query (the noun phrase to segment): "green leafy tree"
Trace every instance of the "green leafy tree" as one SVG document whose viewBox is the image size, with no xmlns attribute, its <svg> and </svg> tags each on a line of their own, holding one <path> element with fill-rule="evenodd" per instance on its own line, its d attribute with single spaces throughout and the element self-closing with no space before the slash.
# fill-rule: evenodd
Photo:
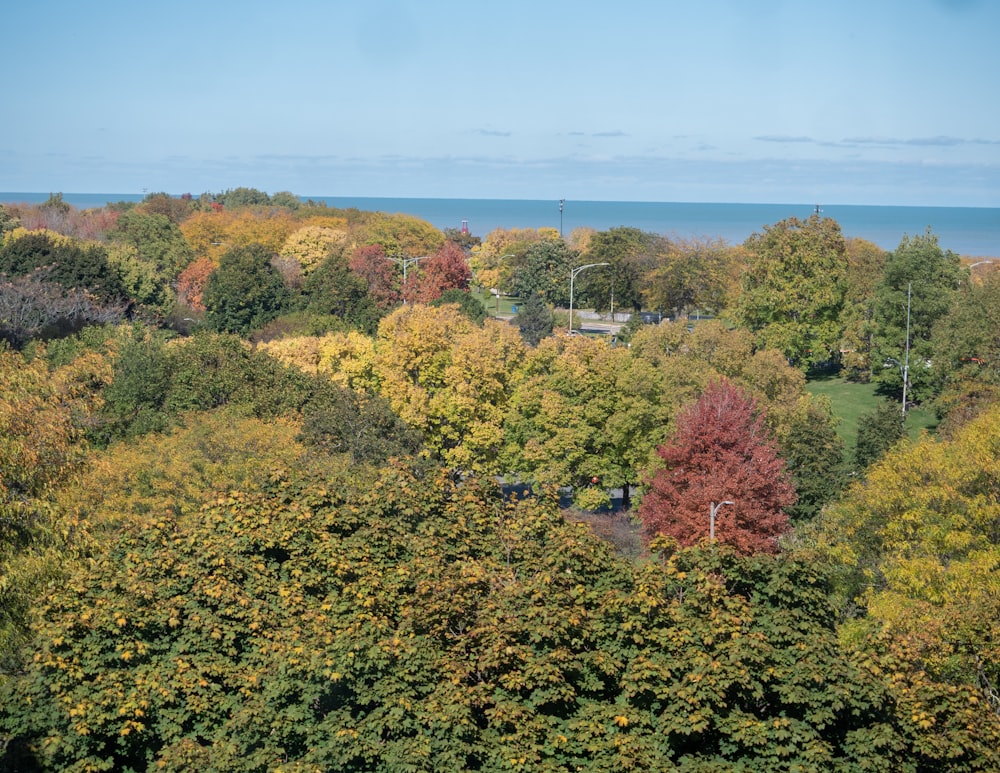
<svg viewBox="0 0 1000 773">
<path fill-rule="evenodd" d="M 371 333 L 375 331 L 381 314 L 364 278 L 350 268 L 347 257 L 336 251 L 315 268 L 306 278 L 303 284 L 300 303 L 308 311 L 316 314 L 331 315 L 343 320 L 349 326 Z"/>
<path fill-rule="evenodd" d="M 332 454 L 347 454 L 353 464 L 368 463 L 385 463 L 389 458 L 414 455 L 421 449 L 421 435 L 409 427 L 393 412 L 388 400 L 376 395 L 371 395 L 329 383 L 325 387 L 316 391 L 303 408 L 303 420 L 300 438 L 306 444 Z"/>
<path fill-rule="evenodd" d="M 502 474 L 504 470 L 499 459 L 504 442 L 504 419 L 510 399 L 522 376 L 526 349 L 520 336 L 507 324 L 493 320 L 487 320 L 455 338 L 449 351 L 449 361 L 442 375 L 442 387 L 431 396 L 428 406 L 433 439 L 439 448 L 440 457 L 450 468 L 484 474 Z"/>
<path fill-rule="evenodd" d="M 91 392 L 110 376 L 104 359 L 89 353 L 50 370 L 44 357 L 27 358 L 0 345 L 0 529 L 0 680 L 18 665 L 17 646 L 30 638 L 32 600 L 47 584 L 60 581 L 63 564 L 75 538 L 76 526 L 70 522 L 61 522 L 58 508 L 52 507 L 52 493 L 83 466 L 86 449 L 84 430 L 97 402 Z"/>
<path fill-rule="evenodd" d="M 550 306 L 565 307 L 569 304 L 570 272 L 576 261 L 576 254 L 562 239 L 542 239 L 528 247 L 514 267 L 509 291 L 520 298 L 526 299 L 533 293 L 538 293 Z"/>
<path fill-rule="evenodd" d="M 940 247 L 937 237 L 928 230 L 924 235 L 903 238 L 896 250 L 889 255 L 882 278 L 876 290 L 874 313 L 876 328 L 872 351 L 875 379 L 895 394 L 902 394 L 903 372 L 909 347 L 908 389 L 907 399 L 920 401 L 933 396 L 936 370 L 933 366 L 934 347 L 932 337 L 934 325 L 950 311 L 956 292 L 969 275 L 961 265 L 959 256 Z"/>
<path fill-rule="evenodd" d="M 91 440 L 103 445 L 115 438 L 132 437 L 165 429 L 172 421 L 165 406 L 171 391 L 173 374 L 164 335 L 138 325 L 120 334 L 113 360 L 112 377 L 102 394 L 104 404 L 101 413 L 102 422 L 91 428 Z"/>
<path fill-rule="evenodd" d="M 671 313 L 679 318 L 697 309 L 717 312 L 727 307 L 736 290 L 739 251 L 721 240 L 696 239 L 678 240 L 670 241 L 666 250 L 659 253 L 655 264 L 643 277 L 648 286 L 646 293 L 648 307 Z"/>
<path fill-rule="evenodd" d="M 747 261 L 740 294 L 735 307 L 736 318 L 754 333 L 761 347 L 779 349 L 795 365 L 805 370 L 816 364 L 837 359 L 842 329 L 840 315 L 843 305 L 847 268 L 847 249 L 840 227 L 834 220 L 813 215 L 805 220 L 789 218 L 772 226 L 765 226 L 763 234 L 755 233 L 744 242 Z"/>
<path fill-rule="evenodd" d="M 637 312 L 643 308 L 648 294 L 644 276 L 668 250 L 668 243 L 666 238 L 629 227 L 619 227 L 594 234 L 588 244 L 586 254 L 587 262 L 605 262 L 610 264 L 599 271 L 593 271 L 581 275 L 581 298 L 585 298 L 599 310 L 609 309 L 613 305 L 617 308 L 630 308 Z"/>
<path fill-rule="evenodd" d="M 893 638 L 906 674 L 922 673 L 946 685 L 964 685 L 980 692 L 971 704 L 982 714 L 996 717 L 1000 711 L 996 688 L 1000 681 L 1000 656 L 998 652 L 1000 605 L 995 566 L 1000 558 L 1000 539 L 996 527 L 998 512 L 996 493 L 1000 480 L 1000 409 L 994 406 L 961 428 L 950 441 L 925 437 L 916 443 L 897 445 L 867 471 L 865 482 L 853 486 L 839 503 L 826 509 L 816 522 L 815 540 L 820 555 L 832 566 L 840 605 L 852 619 L 846 628 L 854 635 L 874 629 Z"/>
<path fill-rule="evenodd" d="M 179 422 L 186 412 L 228 407 L 247 416 L 266 418 L 299 413 L 322 382 L 314 382 L 298 369 L 283 364 L 265 352 L 254 350 L 234 335 L 201 331 L 186 339 L 165 342 L 162 335 L 137 326 L 123 333 L 116 347 L 110 384 L 102 391 L 104 405 L 90 432 L 93 441 L 103 446 L 114 440 L 162 430 Z"/>
<path fill-rule="evenodd" d="M 872 350 L 876 328 L 874 319 L 876 289 L 882 278 L 888 253 L 874 244 L 863 239 L 847 239 L 848 268 L 843 311 L 841 317 L 845 328 L 841 344 L 841 360 L 846 373 L 852 378 L 867 381 L 874 373 Z"/>
<path fill-rule="evenodd" d="M 0 240 L 9 232 L 20 226 L 20 221 L 16 215 L 12 212 L 10 208 L 3 204 L 0 204 Z"/>
<path fill-rule="evenodd" d="M 464 251 L 467 252 L 481 244 L 481 237 L 473 235 L 468 229 L 444 228 L 443 232 L 447 240 L 456 244 Z"/>
<path fill-rule="evenodd" d="M 481 301 L 467 290 L 455 289 L 444 290 L 441 295 L 431 302 L 430 306 L 440 306 L 450 304 L 458 305 L 460 311 L 473 322 L 480 324 L 486 320 L 488 316 L 486 309 Z"/>
<path fill-rule="evenodd" d="M 229 189 L 216 194 L 212 197 L 215 202 L 228 208 L 233 208 L 257 206 L 268 206 L 272 203 L 269 195 L 265 192 L 254 188 L 239 187 L 234 189 Z"/>
<path fill-rule="evenodd" d="M 790 366 L 785 356 L 776 350 L 755 350 L 753 334 L 742 328 L 731 329 L 718 320 L 701 321 L 690 329 L 685 323 L 665 322 L 655 326 L 647 325 L 635 334 L 629 348 L 634 356 L 644 359 L 655 368 L 662 380 L 662 398 L 666 420 L 672 420 L 685 407 L 697 400 L 712 381 L 725 379 L 738 386 L 766 407 L 769 428 L 778 439 L 786 437 L 804 394 L 805 377 L 801 371 Z"/>
<path fill-rule="evenodd" d="M 62 215 L 68 215 L 72 209 L 72 205 L 64 201 L 63 193 L 51 193 L 46 201 L 41 204 L 39 208 L 43 210 L 47 210 L 58 213 Z"/>
<path fill-rule="evenodd" d="M 412 215 L 376 213 L 354 232 L 359 245 L 380 245 L 387 256 L 400 259 L 428 256 L 436 252 L 446 242 L 444 234 L 429 223 Z"/>
<path fill-rule="evenodd" d="M 583 337 L 558 336 L 545 339 L 527 358 L 524 376 L 511 396 L 505 424 L 502 468 L 536 484 L 573 487 L 577 498 L 591 505 L 607 500 L 607 489 L 622 487 L 626 500 L 630 486 L 639 483 L 652 458 L 654 446 L 663 439 L 665 421 L 661 409 L 662 383 L 653 367 L 623 348 L 613 348 L 604 341 Z"/>
<path fill-rule="evenodd" d="M 114 227 L 106 234 L 109 240 L 134 247 L 137 251 L 140 259 L 153 267 L 157 274 L 167 280 L 171 280 L 194 259 L 194 254 L 177 224 L 164 214 L 158 214 L 138 209 L 133 209 L 119 215 Z"/>
<path fill-rule="evenodd" d="M 284 207 L 293 210 L 297 210 L 301 208 L 302 202 L 299 196 L 289 191 L 280 191 L 271 195 L 271 205 L 278 207 Z"/>
<path fill-rule="evenodd" d="M 786 769 L 983 770 L 997 767 L 1000 736 L 995 718 L 970 704 L 974 691 L 903 672 L 891 653 L 854 651 L 839 644 L 822 576 L 804 559 L 737 556 L 728 549 L 683 551 L 636 567 L 563 517 L 548 497 L 504 504 L 493 486 L 393 467 L 379 473 L 331 468 L 290 476 L 268 471 L 190 514 L 153 511 L 143 521 L 123 527 L 105 551 L 82 563 L 40 605 L 34 655 L 17 676 L 1 686 L 0 719 L 6 767 L 17 769 L 145 769 L 498 770 L 516 767 L 552 770 Z"/>
<path fill-rule="evenodd" d="M 110 266 L 118 273 L 128 297 L 134 300 L 138 308 L 151 315 L 160 316 L 165 315 L 173 308 L 176 296 L 171 286 L 176 275 L 167 275 L 159 271 L 156 266 L 142 258 L 137 248 L 131 244 L 113 243 L 108 245 L 107 255 Z"/>
<path fill-rule="evenodd" d="M 202 297 L 207 313 L 207 321 L 215 330 L 246 335 L 250 330 L 262 326 L 279 315 L 286 309 L 289 295 L 280 275 L 272 265 L 270 252 L 260 244 L 247 247 L 233 249 L 224 254 L 216 270 L 208 277 Z"/>
<path fill-rule="evenodd" d="M 959 425 L 976 415 L 983 407 L 995 402 L 1000 391 L 1000 275 L 994 272 L 987 275 L 984 281 L 966 284 L 956 293 L 950 310 L 936 322 L 932 333 L 934 370 L 940 384 L 935 406 L 939 417 L 948 417 L 947 426 Z"/>
<path fill-rule="evenodd" d="M 45 281 L 55 282 L 66 292 L 87 291 L 102 305 L 124 304 L 125 292 L 119 275 L 108 262 L 106 249 L 96 244 L 87 244 L 45 232 L 25 232 L 21 235 L 6 239 L 0 248 L 0 273 L 13 277 L 26 275 L 39 270 L 44 270 Z"/>
<path fill-rule="evenodd" d="M 499 473 L 497 458 L 502 441 L 502 421 L 513 386 L 520 377 L 524 348 L 518 335 L 507 325 L 492 320 L 478 326 L 462 314 L 457 306 L 448 304 L 437 307 L 409 303 L 389 315 L 380 323 L 371 369 L 377 392 L 385 398 L 400 417 L 423 435 L 427 450 L 432 456 L 454 470 Z"/>
</svg>

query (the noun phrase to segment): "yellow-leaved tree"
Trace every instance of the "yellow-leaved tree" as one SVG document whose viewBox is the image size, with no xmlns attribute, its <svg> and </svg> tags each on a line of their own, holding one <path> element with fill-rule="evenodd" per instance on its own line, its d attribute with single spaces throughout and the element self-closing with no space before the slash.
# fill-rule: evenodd
<svg viewBox="0 0 1000 773">
<path fill-rule="evenodd" d="M 817 547 L 839 572 L 842 601 L 849 608 L 852 602 L 867 610 L 869 617 L 851 622 L 846 631 L 879 627 L 904 641 L 916 663 L 940 680 L 978 683 L 1000 712 L 997 690 L 1000 679 L 1000 575 L 995 571 L 1000 561 L 1000 406 L 969 423 L 949 442 L 925 437 L 916 444 L 899 447 L 870 469 L 865 480 L 852 487 L 840 502 L 824 511 L 813 535 Z"/>
<path fill-rule="evenodd" d="M 197 256 L 208 256 L 217 264 L 222 254 L 234 248 L 260 244 L 273 254 L 278 254 L 291 233 L 295 230 L 296 224 L 287 210 L 279 209 L 261 211 L 242 209 L 238 210 L 205 211 L 195 213 L 181 225 L 181 231 Z"/>
<path fill-rule="evenodd" d="M 110 365 L 104 357 L 92 352 L 51 372 L 42 356 L 29 360 L 16 352 L 0 348 L 0 671 L 9 664 L 16 646 L 26 635 L 31 599 L 39 587 L 60 577 L 65 556 L 75 550 L 79 535 L 75 524 L 52 506 L 51 497 L 54 488 L 69 478 L 81 464 L 87 448 L 82 435 L 98 402 L 94 392 L 110 379 Z"/>
<path fill-rule="evenodd" d="M 451 360 L 444 370 L 442 388 L 432 395 L 428 407 L 441 457 L 449 467 L 483 473 L 501 473 L 498 458 L 502 447 L 504 431 L 503 424 L 509 398 L 522 376 L 526 347 L 517 329 L 511 325 L 487 319 L 481 327 L 474 326 L 455 340 L 451 350 Z"/>
<path fill-rule="evenodd" d="M 210 498 L 266 478 L 273 471 L 306 468 L 309 452 L 296 438 L 301 429 L 299 421 L 279 418 L 266 421 L 239 415 L 237 410 L 219 409 L 214 411 L 193 412 L 183 416 L 182 425 L 165 434 L 149 434 L 137 439 L 112 445 L 106 451 L 93 452 L 85 469 L 71 485 L 61 488 L 56 499 L 60 511 L 73 522 L 104 533 L 120 528 L 130 521 L 151 524 L 164 517 L 190 516 Z"/>
<path fill-rule="evenodd" d="M 319 343 L 319 359 L 318 368 L 320 372 L 329 372 L 333 380 L 343 386 L 359 391 L 377 391 L 378 381 L 375 371 L 375 343 L 372 338 L 360 332 L 352 330 L 347 332 L 336 332 L 324 336 Z"/>
<path fill-rule="evenodd" d="M 309 225 L 300 228 L 289 235 L 279 253 L 281 257 L 295 261 L 301 269 L 302 275 L 307 275 L 336 249 L 344 244 L 347 236 L 346 231 L 315 225 Z"/>
<path fill-rule="evenodd" d="M 431 431 L 430 410 L 431 396 L 444 387 L 446 369 L 451 361 L 451 351 L 455 338 L 471 331 L 473 323 L 453 306 L 432 307 L 421 304 L 411 304 L 399 308 L 380 322 L 376 341 L 375 370 L 381 392 L 390 402 L 394 410 L 404 421 L 423 432 Z"/>
</svg>

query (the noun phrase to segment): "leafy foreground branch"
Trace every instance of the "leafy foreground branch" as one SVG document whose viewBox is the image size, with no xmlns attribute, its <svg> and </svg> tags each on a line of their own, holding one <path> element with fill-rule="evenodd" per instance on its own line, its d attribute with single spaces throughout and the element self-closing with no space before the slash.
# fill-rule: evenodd
<svg viewBox="0 0 1000 773">
<path fill-rule="evenodd" d="M 260 490 L 234 492 L 191 514 L 152 516 L 147 524 L 127 526 L 113 548 L 76 572 L 42 604 L 33 655 L 0 689 L 0 718 L 7 769 L 88 770 L 661 770 L 665 769 L 968 770 L 997 769 L 1000 731 L 991 712 L 980 709 L 972 689 L 942 686 L 908 670 L 889 641 L 859 652 L 840 649 L 824 582 L 807 564 L 788 557 L 738 557 L 720 545 L 714 552 L 694 548 L 636 566 L 620 559 L 584 527 L 565 523 L 551 499 L 503 503 L 491 487 L 394 468 L 360 481 L 358 471 L 307 480 L 276 476 Z"/>
</svg>

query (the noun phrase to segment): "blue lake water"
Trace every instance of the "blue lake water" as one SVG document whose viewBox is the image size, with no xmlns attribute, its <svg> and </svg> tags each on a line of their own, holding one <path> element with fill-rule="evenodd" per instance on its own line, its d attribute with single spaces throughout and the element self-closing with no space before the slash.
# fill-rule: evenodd
<svg viewBox="0 0 1000 773">
<path fill-rule="evenodd" d="M 753 233 L 789 217 L 806 218 L 815 211 L 816 203 L 786 204 L 752 204 L 592 201 L 566 200 L 561 213 L 558 200 L 448 199 L 438 198 L 394 198 L 315 196 L 310 199 L 333 207 L 410 214 L 425 220 L 438 228 L 460 228 L 465 220 L 472 234 L 483 237 L 496 228 L 524 228 L 553 227 L 568 235 L 576 228 L 589 227 L 601 231 L 620 226 L 633 227 L 643 231 L 684 238 L 720 238 L 733 244 L 742 242 Z M 937 236 L 942 247 L 963 255 L 1000 257 L 1000 208 L 835 205 L 820 203 L 822 215 L 837 220 L 845 236 L 864 238 L 888 250 L 896 249 L 902 237 L 923 234 L 928 227 Z M 63 193 L 63 200 L 79 208 L 98 207 L 110 202 L 142 200 L 141 194 Z M 1 202 L 44 203 L 49 193 L 0 193 Z"/>
</svg>

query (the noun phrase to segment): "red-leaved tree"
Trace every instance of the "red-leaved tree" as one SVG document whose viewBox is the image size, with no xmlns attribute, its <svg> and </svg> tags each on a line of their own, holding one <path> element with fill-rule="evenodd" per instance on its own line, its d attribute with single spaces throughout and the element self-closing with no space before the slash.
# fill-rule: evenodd
<svg viewBox="0 0 1000 773">
<path fill-rule="evenodd" d="M 351 255 L 349 263 L 350 269 L 366 281 L 369 296 L 378 308 L 384 311 L 392 308 L 401 300 L 397 275 L 398 270 L 395 264 L 387 258 L 385 251 L 381 245 L 363 245 L 355 249 Z"/>
<path fill-rule="evenodd" d="M 422 261 L 420 266 L 421 274 L 409 297 L 414 301 L 428 303 L 438 298 L 447 290 L 454 289 L 467 290 L 471 280 L 471 271 L 467 257 L 461 247 L 453 242 L 447 241 L 435 254 Z"/>
<path fill-rule="evenodd" d="M 797 497 L 787 469 L 767 431 L 764 413 L 755 400 L 727 381 L 710 384 L 698 401 L 678 415 L 676 431 L 670 441 L 657 450 L 665 465 L 653 475 L 639 511 L 646 543 L 659 534 L 674 537 L 681 546 L 689 546 L 709 536 L 712 503 L 733 502 L 716 509 L 715 538 L 744 554 L 778 551 L 777 537 L 789 529 L 789 519 L 783 509 L 795 503 Z"/>
</svg>

